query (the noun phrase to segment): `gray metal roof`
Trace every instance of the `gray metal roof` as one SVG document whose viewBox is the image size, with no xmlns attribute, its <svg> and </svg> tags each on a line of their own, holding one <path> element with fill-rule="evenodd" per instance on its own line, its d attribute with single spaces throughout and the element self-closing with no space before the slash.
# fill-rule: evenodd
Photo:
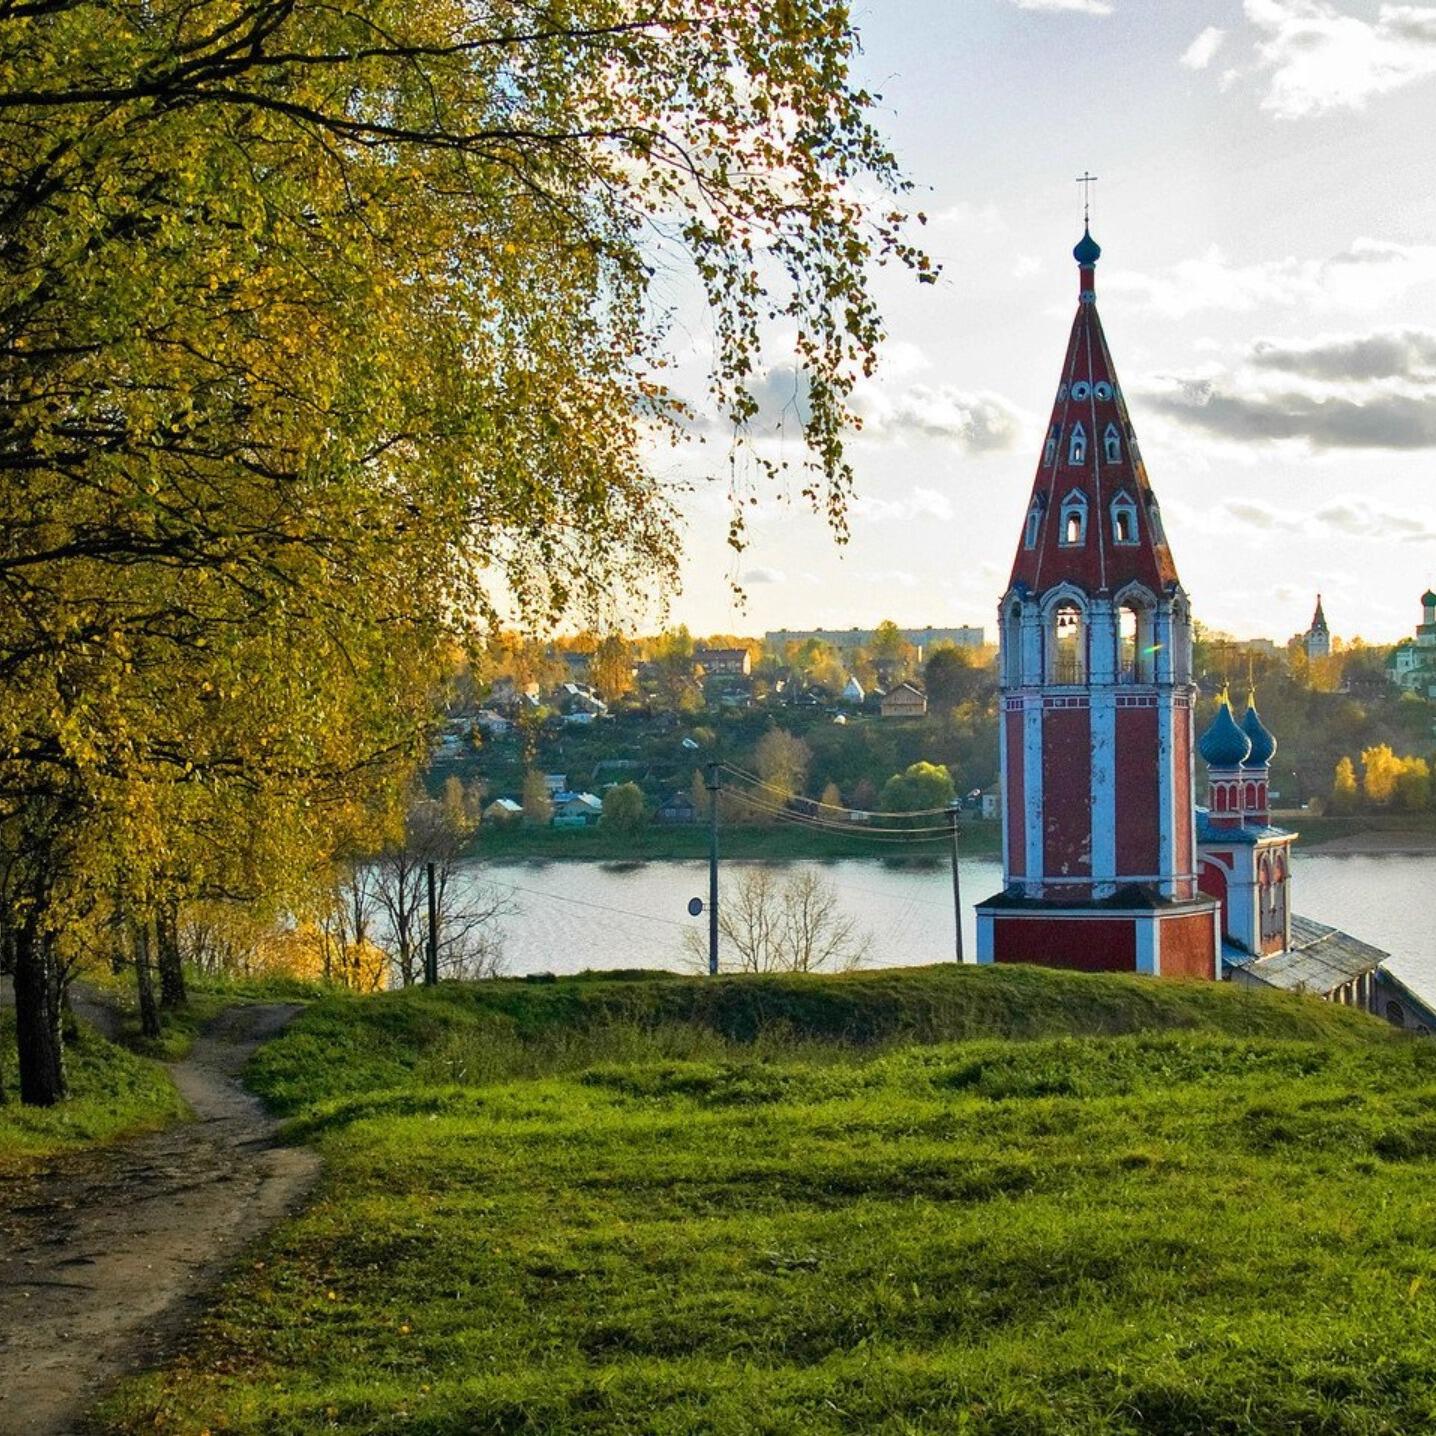
<svg viewBox="0 0 1436 1436">
<path fill-rule="evenodd" d="M 1308 918 L 1293 914 L 1291 921 L 1291 944 L 1285 951 L 1262 958 L 1227 962 L 1249 977 L 1273 987 L 1325 995 L 1378 966 L 1389 954 L 1350 935 Z"/>
</svg>

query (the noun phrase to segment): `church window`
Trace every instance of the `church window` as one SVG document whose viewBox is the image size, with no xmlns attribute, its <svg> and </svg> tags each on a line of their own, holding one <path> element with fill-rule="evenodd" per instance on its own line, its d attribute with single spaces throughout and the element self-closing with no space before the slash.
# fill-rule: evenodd
<svg viewBox="0 0 1436 1436">
<path fill-rule="evenodd" d="M 1099 381 L 1094 387 L 1095 396 L 1100 400 L 1110 400 L 1113 396 L 1114 391 L 1112 385 L 1106 381 Z"/>
<path fill-rule="evenodd" d="M 1077 381 L 1072 386 L 1071 393 L 1073 399 L 1079 401 L 1085 400 L 1091 395 L 1091 387 L 1087 381 Z"/>
<path fill-rule="evenodd" d="M 1058 386 L 1057 397 L 1058 402 L 1065 402 L 1068 397 L 1069 389 L 1067 384 L 1064 382 Z"/>
<path fill-rule="evenodd" d="M 1024 529 L 1024 547 L 1029 550 L 1036 548 L 1039 541 L 1041 522 L 1044 506 L 1041 496 L 1035 496 L 1029 508 Z"/>
<path fill-rule="evenodd" d="M 1165 543 L 1166 541 L 1159 508 L 1155 498 L 1149 496 L 1147 503 L 1147 512 L 1153 540 L 1158 543 Z"/>
<path fill-rule="evenodd" d="M 1062 501 L 1060 543 L 1066 547 L 1084 546 L 1087 521 L 1087 502 L 1085 497 L 1079 490 L 1074 490 Z"/>
<path fill-rule="evenodd" d="M 1060 425 L 1054 424 L 1051 428 L 1044 450 L 1043 461 L 1043 466 L 1051 466 L 1055 459 L 1060 438 Z"/>
<path fill-rule="evenodd" d="M 1129 545 L 1138 543 L 1138 512 L 1136 504 L 1124 490 L 1113 498 L 1110 505 L 1113 540 L 1117 545 Z"/>
<path fill-rule="evenodd" d="M 1075 602 L 1063 602 L 1053 611 L 1049 654 L 1050 668 L 1047 681 L 1059 684 L 1079 684 L 1085 681 L 1085 634 L 1082 610 Z"/>
<path fill-rule="evenodd" d="M 1070 439 L 1069 452 L 1069 463 L 1075 465 L 1085 464 L 1087 447 L 1087 438 L 1084 427 L 1079 423 L 1074 429 Z"/>
<path fill-rule="evenodd" d="M 1107 463 L 1112 464 L 1120 462 L 1121 458 L 1121 441 L 1120 434 L 1115 424 L 1108 424 L 1104 434 L 1104 458 Z"/>
<path fill-rule="evenodd" d="M 1135 602 L 1127 602 L 1118 607 L 1118 683 L 1142 683 L 1151 681 L 1152 673 L 1151 622 L 1149 610 Z"/>
</svg>

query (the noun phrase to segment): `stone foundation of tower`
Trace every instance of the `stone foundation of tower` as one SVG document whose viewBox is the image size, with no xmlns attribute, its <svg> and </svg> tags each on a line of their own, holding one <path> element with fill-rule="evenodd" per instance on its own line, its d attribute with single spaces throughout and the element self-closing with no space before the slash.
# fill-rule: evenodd
<svg viewBox="0 0 1436 1436">
<path fill-rule="evenodd" d="M 1218 902 L 1205 898 L 1182 902 L 1134 902 L 1122 896 L 1115 901 L 1062 905 L 1037 903 L 1000 895 L 977 906 L 977 962 L 1022 963 L 1084 971 L 1121 971 L 1207 980 L 1220 980 L 1220 910 Z"/>
</svg>

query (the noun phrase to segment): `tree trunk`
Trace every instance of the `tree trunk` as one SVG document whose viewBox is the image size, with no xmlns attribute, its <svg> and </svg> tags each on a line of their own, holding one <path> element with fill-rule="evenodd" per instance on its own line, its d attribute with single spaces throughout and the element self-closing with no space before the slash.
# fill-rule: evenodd
<svg viewBox="0 0 1436 1436">
<path fill-rule="evenodd" d="M 148 1039 L 157 1039 L 162 1035 L 158 1007 L 156 1001 L 152 976 L 150 948 L 150 928 L 147 920 L 141 920 L 134 924 L 134 950 L 142 1036 Z"/>
<path fill-rule="evenodd" d="M 160 981 L 160 998 L 162 1007 L 171 1010 L 184 1006 L 187 996 L 178 937 L 177 916 L 174 907 L 166 905 L 155 918 L 155 930 Z"/>
<path fill-rule="evenodd" d="M 13 932 L 14 982 L 21 1103 L 49 1107 L 68 1095 L 61 1028 L 60 979 L 51 938 L 40 930 L 38 914 L 27 915 Z"/>
</svg>

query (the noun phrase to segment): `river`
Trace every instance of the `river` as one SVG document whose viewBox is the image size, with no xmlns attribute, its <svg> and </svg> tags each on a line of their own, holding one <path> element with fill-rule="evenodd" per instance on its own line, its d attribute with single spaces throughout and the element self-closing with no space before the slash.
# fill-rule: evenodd
<svg viewBox="0 0 1436 1436">
<path fill-rule="evenodd" d="M 706 935 L 706 918 L 686 915 L 689 899 L 707 894 L 707 865 L 694 861 L 648 861 L 634 864 L 543 860 L 489 865 L 471 870 L 474 879 L 501 889 L 515 909 L 504 921 L 506 968 L 516 974 L 620 968 L 691 969 L 684 932 Z M 1293 870 L 1294 910 L 1342 929 L 1393 954 L 1390 968 L 1418 991 L 1436 999 L 1436 854 L 1327 855 L 1297 852 Z M 951 873 L 945 860 L 919 866 L 866 859 L 786 864 L 818 869 L 831 884 L 841 906 L 867 938 L 866 966 L 916 965 L 951 960 L 954 955 Z M 973 904 L 999 890 L 1001 867 L 993 858 L 973 858 L 962 865 L 965 946 L 970 959 L 975 950 Z M 744 864 L 725 862 L 722 871 L 730 875 Z"/>
</svg>

